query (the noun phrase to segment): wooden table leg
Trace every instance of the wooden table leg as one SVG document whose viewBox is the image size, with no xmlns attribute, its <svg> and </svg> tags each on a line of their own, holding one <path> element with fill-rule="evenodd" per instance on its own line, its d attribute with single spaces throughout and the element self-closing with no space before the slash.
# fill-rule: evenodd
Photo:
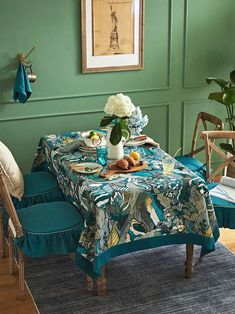
<svg viewBox="0 0 235 314">
<path fill-rule="evenodd" d="M 87 287 L 89 292 L 93 291 L 94 286 L 93 282 L 93 278 L 89 276 L 87 276 Z"/>
<path fill-rule="evenodd" d="M 106 293 L 106 286 L 105 269 L 105 265 L 104 267 L 103 265 L 102 270 L 101 276 L 98 277 L 96 282 L 97 284 L 97 292 L 98 296 L 104 296 Z"/>
<path fill-rule="evenodd" d="M 186 244 L 186 254 L 185 271 L 185 278 L 190 279 L 192 277 L 193 269 L 193 255 L 194 245 L 192 244 Z"/>
</svg>

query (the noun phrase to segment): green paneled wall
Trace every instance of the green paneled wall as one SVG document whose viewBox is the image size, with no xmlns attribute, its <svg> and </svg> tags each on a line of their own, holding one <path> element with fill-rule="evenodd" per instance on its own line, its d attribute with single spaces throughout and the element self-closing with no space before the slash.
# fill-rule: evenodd
<svg viewBox="0 0 235 314">
<path fill-rule="evenodd" d="M 206 100 L 211 88 L 205 84 L 205 76 L 214 76 L 228 77 L 228 73 L 234 66 L 234 40 L 235 26 L 232 15 L 235 9 L 235 0 L 145 0 L 144 70 L 87 74 L 81 74 L 81 49 L 80 0 L 20 0 L 0 0 L 0 139 L 7 144 L 14 154 L 23 172 L 29 171 L 39 138 L 44 134 L 97 127 L 103 114 L 103 108 L 108 96 L 120 92 L 128 94 L 136 105 L 140 105 L 145 113 L 149 114 L 150 122 L 145 131 L 157 140 L 165 150 L 174 153 L 179 146 L 184 146 L 184 153 L 189 148 L 196 115 L 201 109 L 225 117 L 224 107 Z M 33 93 L 29 101 L 24 105 L 12 102 L 12 89 L 17 67 L 17 54 L 26 52 L 33 46 L 37 47 L 31 56 L 34 70 L 37 74 L 37 82 L 32 85 Z"/>
</svg>

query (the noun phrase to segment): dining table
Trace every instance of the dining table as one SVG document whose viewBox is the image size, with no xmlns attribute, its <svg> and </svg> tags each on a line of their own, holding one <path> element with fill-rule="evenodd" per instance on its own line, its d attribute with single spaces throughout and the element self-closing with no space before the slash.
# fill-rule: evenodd
<svg viewBox="0 0 235 314">
<path fill-rule="evenodd" d="M 82 130 L 56 134 L 45 135 L 40 138 L 31 171 L 49 171 L 56 177 L 60 187 L 67 201 L 72 202 L 84 218 L 84 228 L 80 238 L 75 256 L 76 265 L 86 273 L 88 286 L 91 291 L 93 287 L 93 278 L 97 283 L 100 295 L 105 293 L 105 281 L 104 267 L 114 257 L 133 252 L 167 245 L 180 244 L 186 244 L 185 278 L 191 278 L 193 269 L 193 245 L 201 245 L 201 257 L 215 250 L 216 242 L 219 237 L 219 230 L 214 210 L 206 183 L 203 179 L 199 177 L 168 154 L 158 145 L 153 142 L 144 142 L 134 146 L 124 145 L 124 152 L 126 156 L 134 151 L 138 153 L 142 162 L 146 164 L 146 168 L 133 172 L 122 171 L 105 177 L 110 160 L 108 160 L 106 166 L 101 166 L 97 172 L 80 171 L 79 165 L 84 162 L 89 163 L 97 162 L 96 149 L 83 144 Z M 166 159 L 172 159 L 175 168 L 169 173 L 165 173 L 162 168 Z M 101 130 L 105 136 L 106 130 Z"/>
</svg>

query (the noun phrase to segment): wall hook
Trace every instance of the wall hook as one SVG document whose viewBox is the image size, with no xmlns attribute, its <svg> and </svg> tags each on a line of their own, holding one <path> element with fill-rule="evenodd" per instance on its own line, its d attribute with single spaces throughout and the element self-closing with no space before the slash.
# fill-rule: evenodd
<svg viewBox="0 0 235 314">
<path fill-rule="evenodd" d="M 29 60 L 26 60 L 27 58 L 33 51 L 36 47 L 35 46 L 25 55 L 21 53 L 22 54 L 18 54 L 18 58 L 19 62 L 26 66 L 26 67 L 30 67 L 32 66 L 32 62 L 29 58 Z"/>
</svg>

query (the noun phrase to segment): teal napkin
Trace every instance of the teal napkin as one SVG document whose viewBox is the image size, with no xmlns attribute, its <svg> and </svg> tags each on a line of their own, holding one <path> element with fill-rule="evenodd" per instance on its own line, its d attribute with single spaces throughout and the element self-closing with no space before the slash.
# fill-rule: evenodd
<svg viewBox="0 0 235 314">
<path fill-rule="evenodd" d="M 13 94 L 13 98 L 16 102 L 18 99 L 20 103 L 25 103 L 29 97 L 30 97 L 32 92 L 29 80 L 24 65 L 20 64 L 17 71 L 14 89 Z"/>
</svg>

